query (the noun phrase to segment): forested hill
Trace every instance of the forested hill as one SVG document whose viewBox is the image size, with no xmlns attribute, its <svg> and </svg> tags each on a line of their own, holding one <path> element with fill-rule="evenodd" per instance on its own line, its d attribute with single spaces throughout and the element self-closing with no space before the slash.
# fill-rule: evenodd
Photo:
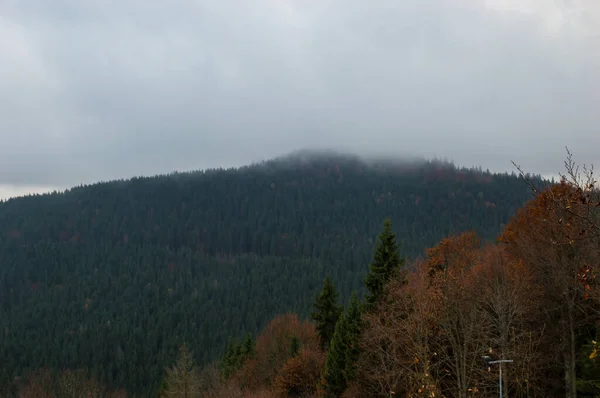
<svg viewBox="0 0 600 398">
<path fill-rule="evenodd" d="M 306 315 L 325 275 L 329 273 L 345 299 L 353 288 L 360 290 L 384 219 L 389 217 L 403 245 L 404 255 L 417 256 L 449 234 L 474 228 L 483 238 L 493 239 L 512 214 L 532 196 L 527 185 L 513 175 L 494 175 L 476 170 L 458 169 L 447 163 L 365 162 L 351 156 L 327 154 L 316 156 L 297 155 L 237 169 L 204 171 L 110 182 L 74 188 L 63 193 L 29 196 L 0 203 L 0 364 L 0 385 L 33 368 L 89 368 L 108 384 L 147 396 L 156 389 L 165 366 L 173 361 L 179 344 L 187 341 L 199 363 L 214 359 L 223 352 L 228 337 L 256 333 L 272 316 L 290 310 Z"/>
</svg>

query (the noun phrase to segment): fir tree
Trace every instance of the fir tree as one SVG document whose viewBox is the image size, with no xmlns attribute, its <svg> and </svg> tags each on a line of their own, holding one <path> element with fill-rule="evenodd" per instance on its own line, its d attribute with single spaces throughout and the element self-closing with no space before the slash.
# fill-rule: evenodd
<svg viewBox="0 0 600 398">
<path fill-rule="evenodd" d="M 335 331 L 328 350 L 325 367 L 324 388 L 327 397 L 339 397 L 346 389 L 349 381 L 354 380 L 355 374 L 355 363 L 358 357 L 358 343 L 361 331 L 361 308 L 357 293 L 353 292 L 349 307 L 345 313 L 340 318 L 336 326 Z"/>
<path fill-rule="evenodd" d="M 334 286 L 332 281 L 329 276 L 326 276 L 321 293 L 317 297 L 313 305 L 315 309 L 311 314 L 312 319 L 316 322 L 316 327 L 320 337 L 320 344 L 322 349 L 327 349 L 334 333 L 336 324 L 342 312 L 343 308 L 338 302 L 339 295 Z"/>
<path fill-rule="evenodd" d="M 366 277 L 364 282 L 369 292 L 366 298 L 365 306 L 367 310 L 371 310 L 381 298 L 383 294 L 385 286 L 392 276 L 404 266 L 405 260 L 400 258 L 400 247 L 396 240 L 396 236 L 392 229 L 391 221 L 387 218 L 384 223 L 384 229 L 379 237 L 373 260 L 369 266 L 369 272 Z"/>
<path fill-rule="evenodd" d="M 163 392 L 164 397 L 183 397 L 185 398 L 200 397 L 200 383 L 198 373 L 191 354 L 185 344 L 182 344 L 179 350 L 179 355 L 173 367 L 167 368 L 165 380 L 166 387 Z"/>
</svg>

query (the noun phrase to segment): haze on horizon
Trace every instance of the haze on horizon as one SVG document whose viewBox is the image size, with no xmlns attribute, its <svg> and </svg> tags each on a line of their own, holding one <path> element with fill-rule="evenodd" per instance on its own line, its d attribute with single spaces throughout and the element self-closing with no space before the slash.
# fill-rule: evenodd
<svg viewBox="0 0 600 398">
<path fill-rule="evenodd" d="M 176 0 L 163 4 L 129 0 L 79 1 L 5 0 L 0 5 L 0 198 L 58 189 L 96 181 L 214 167 L 243 165 L 305 148 L 329 148 L 365 155 L 388 155 L 448 158 L 463 166 L 476 165 L 495 171 L 513 171 L 512 160 L 533 173 L 552 176 L 561 171 L 567 145 L 578 163 L 597 163 L 600 144 L 600 2 L 594 0 L 381 0 L 369 3 L 359 0 L 331 0 L 304 2 L 289 0 L 194 1 Z"/>
</svg>

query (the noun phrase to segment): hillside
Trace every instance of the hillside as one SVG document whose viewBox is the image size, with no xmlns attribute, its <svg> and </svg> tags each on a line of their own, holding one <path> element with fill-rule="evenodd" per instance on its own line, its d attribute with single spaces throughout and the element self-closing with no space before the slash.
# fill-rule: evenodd
<svg viewBox="0 0 600 398">
<path fill-rule="evenodd" d="M 229 336 L 256 334 L 272 316 L 289 310 L 305 315 L 326 274 L 330 274 L 345 300 L 353 289 L 360 290 L 383 219 L 389 216 L 402 243 L 402 253 L 413 258 L 451 233 L 474 229 L 485 239 L 494 239 L 510 216 L 531 197 L 528 186 L 515 176 L 455 168 L 450 164 L 435 162 L 365 162 L 351 156 L 331 154 L 300 154 L 238 169 L 212 170 L 109 182 L 74 188 L 63 193 L 29 196 L 0 203 L 0 353 L 0 385 L 29 370 L 45 366 L 53 368 L 89 368 L 108 384 L 146 396 L 157 389 L 164 367 L 172 362 L 182 341 L 188 342 L 199 362 L 205 363 L 222 354 Z"/>
</svg>

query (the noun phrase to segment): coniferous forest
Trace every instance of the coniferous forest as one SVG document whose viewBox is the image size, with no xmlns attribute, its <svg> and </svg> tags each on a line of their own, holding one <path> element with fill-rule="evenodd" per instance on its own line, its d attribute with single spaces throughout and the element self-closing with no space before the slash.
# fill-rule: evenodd
<svg viewBox="0 0 600 398">
<path fill-rule="evenodd" d="M 81 186 L 64 192 L 12 199 L 0 204 L 0 395 L 23 397 L 101 396 L 262 397 L 340 397 L 485 397 L 498 395 L 497 359 L 509 358 L 515 362 L 504 365 L 504 390 L 510 397 L 599 396 L 600 372 L 595 355 L 599 292 L 595 282 L 600 244 L 596 191 L 570 167 L 573 180 L 545 186 L 539 177 L 498 174 L 456 167 L 446 162 L 365 161 L 351 156 L 330 154 L 300 154 L 242 168 L 174 174 Z"/>
</svg>

